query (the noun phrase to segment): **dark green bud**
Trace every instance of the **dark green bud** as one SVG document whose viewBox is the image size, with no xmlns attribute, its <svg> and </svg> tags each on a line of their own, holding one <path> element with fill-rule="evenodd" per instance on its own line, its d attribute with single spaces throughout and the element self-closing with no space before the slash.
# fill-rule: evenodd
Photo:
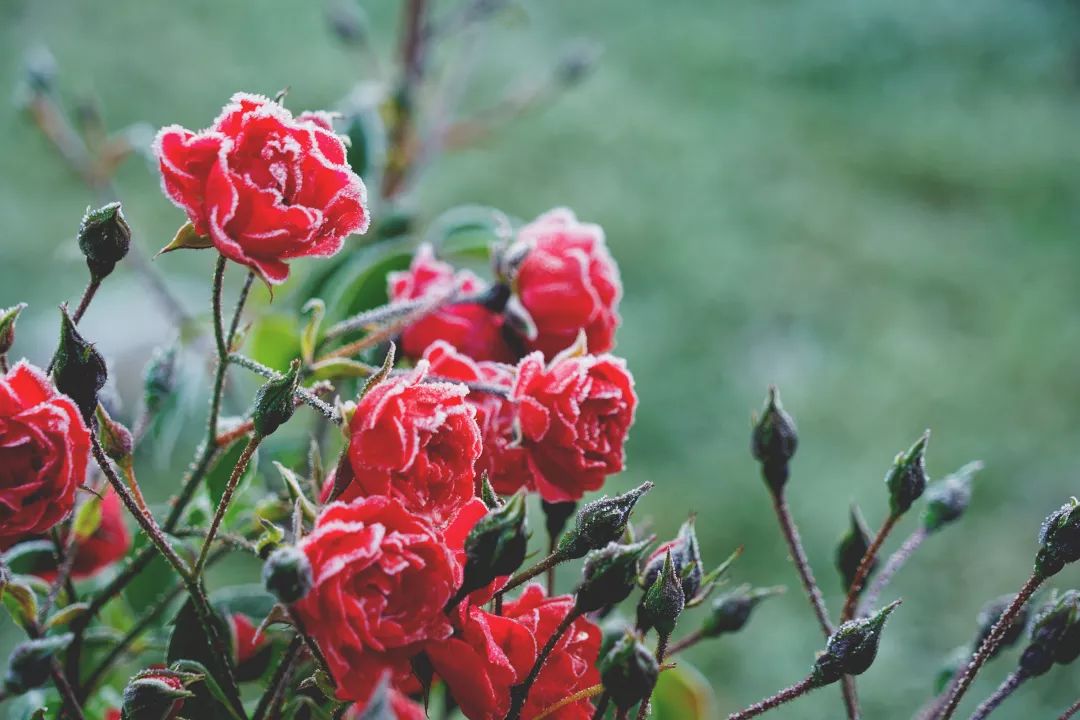
<svg viewBox="0 0 1080 720">
<path fill-rule="evenodd" d="M 175 377 L 177 350 L 175 346 L 158 347 L 144 370 L 143 382 L 144 402 L 146 412 L 152 416 L 159 412 L 175 388 Z"/>
<path fill-rule="evenodd" d="M 901 601 L 897 600 L 886 606 L 870 617 L 853 620 L 844 623 L 834 631 L 828 640 L 825 650 L 819 655 L 812 669 L 811 675 L 815 688 L 838 681 L 844 675 L 859 675 L 869 669 L 876 657 L 882 630 L 888 617 Z"/>
<path fill-rule="evenodd" d="M 262 578 L 265 588 L 281 602 L 287 604 L 296 602 L 306 596 L 313 584 L 312 568 L 304 552 L 295 546 L 282 546 L 270 554 L 263 567 Z"/>
<path fill-rule="evenodd" d="M 627 619 L 617 611 L 604 620 L 600 626 L 602 636 L 600 649 L 597 658 L 604 658 L 616 644 L 620 640 L 628 633 L 633 632 L 633 628 Z"/>
<path fill-rule="evenodd" d="M 610 605 L 620 602 L 630 595 L 636 584 L 638 564 L 649 543 L 648 540 L 630 545 L 623 545 L 612 542 L 602 549 L 591 552 L 586 559 L 583 570 L 583 578 L 576 591 L 576 609 L 583 613 L 597 611 Z"/>
<path fill-rule="evenodd" d="M 973 650 L 981 647 L 983 643 L 1002 616 L 1012 603 L 1015 595 L 1004 595 L 987 602 L 981 609 L 977 617 L 977 621 L 979 628 L 972 646 Z M 1017 613 L 1012 623 L 1006 631 L 1000 643 L 991 654 L 991 658 L 997 656 L 1003 650 L 1016 644 L 1023 635 L 1029 619 L 1029 605 L 1025 605 Z"/>
<path fill-rule="evenodd" d="M 638 628 L 645 633 L 654 627 L 660 635 L 670 635 L 674 630 L 678 619 L 685 607 L 686 603 L 682 580 L 677 572 L 670 549 L 665 554 L 662 568 L 652 584 L 646 590 L 638 606 Z"/>
<path fill-rule="evenodd" d="M 97 281 L 104 279 L 112 272 L 116 264 L 126 256 L 130 247 L 131 231 L 125 219 L 119 202 L 113 202 L 95 210 L 88 209 L 81 222 L 78 235 L 79 248 L 86 258 L 91 277 Z"/>
<path fill-rule="evenodd" d="M 525 503 L 525 492 L 521 490 L 511 497 L 507 503 L 490 511 L 477 522 L 467 536 L 464 545 L 466 559 L 463 584 L 458 594 L 463 596 L 492 582 L 496 577 L 510 575 L 520 567 L 526 557 L 528 540 Z"/>
<path fill-rule="evenodd" d="M 252 419 L 256 434 L 262 437 L 269 436 L 293 416 L 295 409 L 295 394 L 299 386 L 300 360 L 293 360 L 289 369 L 283 376 L 270 380 L 260 388 L 256 395 Z"/>
<path fill-rule="evenodd" d="M 181 709 L 185 699 L 193 696 L 187 686 L 202 679 L 201 675 L 164 669 L 154 669 L 141 672 L 132 678 L 124 689 L 122 703 L 122 720 L 166 720 L 173 717 Z"/>
<path fill-rule="evenodd" d="M 766 598 L 786 592 L 784 587 L 760 588 L 753 588 L 747 583 L 713 600 L 710 614 L 703 623 L 701 629 L 702 634 L 707 637 L 714 637 L 722 634 L 738 632 L 746 625 L 754 609 Z"/>
<path fill-rule="evenodd" d="M 898 517 L 906 512 L 911 506 L 925 491 L 927 483 L 927 476 L 925 468 L 925 452 L 929 437 L 929 429 L 906 451 L 898 454 L 884 480 L 890 493 L 890 510 L 893 517 Z"/>
<path fill-rule="evenodd" d="M 479 495 L 481 500 L 490 511 L 499 507 L 503 504 L 492 486 L 488 474 L 485 470 L 481 475 L 480 486 L 480 491 Z"/>
<path fill-rule="evenodd" d="M 1059 644 L 1055 653 L 1055 662 L 1065 665 L 1069 664 L 1076 660 L 1080 655 L 1080 613 L 1078 613 L 1078 618 L 1068 626 Z"/>
<path fill-rule="evenodd" d="M 575 526 L 562 537 L 558 546 L 558 551 L 563 558 L 570 559 L 582 558 L 591 551 L 604 547 L 618 540 L 622 535 L 628 523 L 632 511 L 639 499 L 653 487 L 653 483 L 647 482 L 630 491 L 614 497 L 604 496 L 585 505 L 577 514 Z"/>
<path fill-rule="evenodd" d="M 659 666 L 655 657 L 640 641 L 634 634 L 626 633 L 602 659 L 599 666 L 603 686 L 617 708 L 625 710 L 650 697 L 655 686 L 659 675 Z"/>
<path fill-rule="evenodd" d="M 1059 572 L 1065 565 L 1080 559 L 1080 511 L 1076 511 L 1080 503 L 1076 498 L 1072 498 L 1046 518 L 1043 523 L 1038 538 L 1040 546 L 1035 559 L 1035 570 L 1042 578 L 1047 578 Z"/>
<path fill-rule="evenodd" d="M 690 518 L 682 525 L 676 538 L 657 549 L 648 560 L 643 576 L 642 587 L 650 588 L 663 568 L 666 561 L 666 556 L 669 552 L 674 565 L 675 572 L 681 579 L 684 597 L 688 603 L 697 596 L 701 588 L 704 575 L 699 545 L 694 526 L 694 519 Z"/>
<path fill-rule="evenodd" d="M 1019 671 L 1027 677 L 1037 677 L 1049 671 L 1054 663 L 1061 644 L 1071 626 L 1076 623 L 1080 595 L 1074 591 L 1069 591 L 1058 597 L 1054 597 L 1047 601 L 1036 615 L 1032 624 L 1029 644 L 1024 650 L 1019 661 Z"/>
<path fill-rule="evenodd" d="M 47 683 L 50 677 L 53 658 L 69 646 L 74 637 L 70 632 L 61 635 L 28 640 L 16 646 L 10 655 L 8 668 L 3 683 L 4 689 L 10 694 L 20 694 L 41 686 Z"/>
<path fill-rule="evenodd" d="M 561 536 L 570 518 L 573 517 L 577 509 L 577 503 L 573 501 L 552 503 L 545 501 L 541 502 L 542 509 L 545 515 L 545 526 L 549 538 L 557 538 Z"/>
<path fill-rule="evenodd" d="M 926 491 L 926 501 L 922 519 L 922 524 L 927 533 L 932 533 L 960 518 L 966 510 L 971 500 L 972 482 L 975 473 L 983 467 L 982 463 L 977 461 L 968 464 L 937 482 L 930 484 Z"/>
<path fill-rule="evenodd" d="M 764 408 L 760 417 L 754 424 L 751 441 L 751 450 L 754 457 L 761 463 L 765 480 L 771 491 L 776 495 L 781 492 L 788 479 L 789 473 L 788 465 L 796 451 L 798 443 L 797 431 L 793 418 L 782 409 L 778 389 L 774 386 L 770 386 Z"/>
<path fill-rule="evenodd" d="M 91 426 L 98 402 L 98 395 L 107 380 L 107 368 L 104 360 L 97 350 L 80 335 L 68 314 L 66 306 L 61 306 L 62 321 L 60 339 L 53 374 L 53 378 L 58 391 L 70 397 L 79 409 L 86 424 Z"/>
<path fill-rule="evenodd" d="M 840 541 L 836 550 L 835 563 L 842 579 L 842 590 L 847 591 L 851 586 L 862 560 L 870 546 L 872 538 L 860 511 L 856 505 L 852 505 L 850 509 L 850 528 Z M 879 564 L 879 559 L 875 557 L 872 563 L 867 577 L 873 574 Z"/>
<path fill-rule="evenodd" d="M 18 317 L 23 310 L 27 307 L 27 303 L 20 303 L 5 309 L 0 309 L 0 356 L 6 355 L 11 349 L 15 340 L 15 328 Z"/>
</svg>

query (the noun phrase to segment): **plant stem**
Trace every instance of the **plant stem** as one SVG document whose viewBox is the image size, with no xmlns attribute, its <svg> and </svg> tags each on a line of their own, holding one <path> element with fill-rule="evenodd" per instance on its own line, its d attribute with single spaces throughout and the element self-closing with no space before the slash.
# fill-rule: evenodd
<svg viewBox="0 0 1080 720">
<path fill-rule="evenodd" d="M 668 650 L 667 654 L 669 657 L 689 648 L 706 638 L 705 634 L 700 629 L 692 632 L 686 636 L 672 644 Z"/>
<path fill-rule="evenodd" d="M 223 284 L 227 261 L 224 255 L 219 254 L 215 267 L 212 285 L 212 314 L 215 339 L 219 360 L 224 361 L 228 354 L 228 348 L 224 332 L 222 314 L 222 304 Z"/>
<path fill-rule="evenodd" d="M 1006 699 L 1026 680 L 1028 676 L 1020 671 L 1014 671 L 1008 675 L 991 696 L 986 699 L 975 711 L 969 720 L 983 720 L 995 710 Z"/>
<path fill-rule="evenodd" d="M 92 278 L 85 289 L 78 306 L 72 318 L 72 324 L 77 325 L 87 310 L 101 284 L 101 280 Z M 58 357 L 58 349 L 51 358 L 46 370 L 46 375 L 51 375 L 55 367 Z"/>
<path fill-rule="evenodd" d="M 59 595 L 61 589 L 68 585 L 69 597 L 68 602 L 76 602 L 78 598 L 74 597 L 74 588 L 70 581 L 70 578 L 77 552 L 77 541 L 72 522 L 66 541 L 62 541 L 58 532 L 54 529 L 52 533 L 52 539 L 56 550 L 57 566 L 57 574 L 40 609 L 38 618 L 40 622 L 44 623 Z"/>
<path fill-rule="evenodd" d="M 263 438 L 257 433 L 249 439 L 233 469 L 213 517 L 192 573 L 194 577 L 199 577 L 202 573 L 214 539 L 224 517 L 240 479 L 247 468 L 254 453 Z"/>
<path fill-rule="evenodd" d="M 869 614 L 877 602 L 881 594 L 898 572 L 927 538 L 928 534 L 922 525 L 911 533 L 904 541 L 900 548 L 889 557 L 883 569 L 878 573 L 870 587 L 860 601 L 857 616 L 863 616 Z"/>
<path fill-rule="evenodd" d="M 257 707 L 253 716 L 253 720 L 264 720 L 276 705 L 292 672 L 293 666 L 304 643 L 302 636 L 297 633 L 284 652 L 277 666 L 269 684 L 260 699 Z"/>
<path fill-rule="evenodd" d="M 227 349 L 231 349 L 231 347 L 238 329 L 243 307 L 246 303 L 251 288 L 256 275 L 254 271 L 249 271 L 246 277 L 240 293 L 230 325 L 228 332 L 225 337 Z"/>
<path fill-rule="evenodd" d="M 940 720 L 949 720 L 954 713 L 961 699 L 968 689 L 982 666 L 988 660 L 999 645 L 1006 632 L 1012 625 L 1018 613 L 1035 592 L 1047 578 L 1038 573 L 1033 573 L 1020 589 L 1013 601 L 997 621 L 984 641 L 974 653 L 971 659 L 951 688 L 941 714 L 937 716 Z"/>
<path fill-rule="evenodd" d="M 663 665 L 664 658 L 666 657 L 670 638 L 670 633 L 664 634 L 658 632 L 658 638 L 654 656 L 658 665 Z M 644 720 L 648 716 L 651 699 L 651 692 L 649 697 L 643 699 L 639 705 L 637 716 L 637 720 Z"/>
<path fill-rule="evenodd" d="M 841 678 L 841 690 L 846 712 L 849 720 L 859 720 L 860 716 L 859 703 L 857 689 L 854 676 L 844 674 Z"/>
<path fill-rule="evenodd" d="M 872 568 L 874 561 L 884 542 L 900 518 L 900 515 L 890 514 L 884 522 L 862 558 L 850 585 L 844 606 L 841 615 L 841 623 L 853 619 L 858 602 L 859 595 Z"/>
<path fill-rule="evenodd" d="M 575 607 L 569 611 L 544 645 L 525 680 L 511 689 L 512 704 L 505 720 L 520 720 L 521 713 L 532 687 L 551 653 L 561 638 L 582 613 Z"/>
<path fill-rule="evenodd" d="M 553 597 L 555 588 L 555 569 L 558 564 L 551 564 L 546 570 L 546 589 L 548 597 Z M 556 554 L 558 543 L 558 537 L 554 535 L 549 535 L 549 557 Z"/>
<path fill-rule="evenodd" d="M 1069 720 L 1074 717 L 1078 713 L 1080 713 L 1080 700 L 1077 700 L 1074 704 L 1067 709 L 1057 720 Z"/>
<path fill-rule="evenodd" d="M 295 396 L 303 402 L 317 410 L 333 423 L 341 425 L 342 420 L 336 409 L 320 399 L 307 389 L 300 387 L 295 391 Z M 275 380 L 284 377 L 281 373 L 239 353 L 233 353 L 228 356 L 229 361 L 269 379 Z"/>
<path fill-rule="evenodd" d="M 762 714 L 807 693 L 816 687 L 809 676 L 802 681 L 781 691 L 774 695 L 744 709 L 729 715 L 728 720 L 745 720 Z"/>
<path fill-rule="evenodd" d="M 531 567 L 511 577 L 505 586 L 498 592 L 496 596 L 503 595 L 539 575 L 556 566 L 565 559 L 560 552 L 556 551 L 551 554 Z"/>
<path fill-rule="evenodd" d="M 785 497 L 782 490 L 772 493 L 774 509 L 790 553 L 791 557 L 819 624 L 826 638 L 832 634 L 833 628 L 829 618 L 821 591 L 815 579 Z"/>
</svg>

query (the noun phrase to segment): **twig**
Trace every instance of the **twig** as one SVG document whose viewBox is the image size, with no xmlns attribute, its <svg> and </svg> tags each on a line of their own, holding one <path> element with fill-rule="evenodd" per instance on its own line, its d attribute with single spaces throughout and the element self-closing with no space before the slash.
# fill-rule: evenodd
<svg viewBox="0 0 1080 720">
<path fill-rule="evenodd" d="M 884 522 L 865 553 L 858 567 L 849 587 L 846 599 L 841 615 L 841 623 L 853 619 L 858 602 L 859 595 L 873 565 L 879 551 L 891 531 L 895 526 L 901 516 L 896 514 L 890 514 Z"/>
<path fill-rule="evenodd" d="M 729 715 L 728 720 L 744 720 L 760 715 L 807 693 L 815 688 L 812 679 L 808 677 L 802 681 L 781 691 L 774 695 L 744 709 Z"/>
<path fill-rule="evenodd" d="M 302 636 L 297 633 L 284 652 L 266 689 L 260 699 L 257 707 L 253 716 L 253 720 L 264 720 L 277 704 L 279 698 L 284 691 L 284 687 L 287 682 L 298 655 L 304 644 Z"/>
<path fill-rule="evenodd" d="M 575 607 L 568 612 L 544 645 L 525 680 L 511 689 L 511 706 L 505 720 L 520 720 L 521 713 L 532 687 L 551 653 L 561 638 L 581 614 L 579 610 Z"/>
<path fill-rule="evenodd" d="M 308 405 L 319 411 L 327 420 L 340 425 L 343 420 L 335 408 L 320 399 L 306 388 L 298 387 L 294 395 Z M 269 379 L 275 380 L 282 378 L 282 374 L 252 359 L 238 353 L 233 353 L 228 356 L 229 361 Z"/>
<path fill-rule="evenodd" d="M 1074 704 L 1067 709 L 1057 720 L 1069 720 L 1074 717 L 1078 713 L 1080 713 L 1080 700 L 1077 700 Z"/>
<path fill-rule="evenodd" d="M 986 699 L 975 711 L 969 720 L 983 720 L 995 710 L 1006 699 L 1029 677 L 1021 671 L 1014 671 L 1008 675 L 991 696 Z"/>
<path fill-rule="evenodd" d="M 511 577 L 505 586 L 497 592 L 496 597 L 503 595 L 539 575 L 556 566 L 565 559 L 557 550 L 531 567 Z"/>
<path fill-rule="evenodd" d="M 199 577 L 202 573 L 208 557 L 212 543 L 227 510 L 240 479 L 246 470 L 255 451 L 263 438 L 256 432 L 249 440 L 243 449 L 237 463 L 232 471 L 209 527 L 199 555 L 192 572 L 194 577 Z"/>
<path fill-rule="evenodd" d="M 858 616 L 864 616 L 871 612 L 883 591 L 929 535 L 921 525 L 907 537 L 899 549 L 894 552 L 888 559 L 883 569 L 878 573 L 870 587 L 859 602 Z"/>
<path fill-rule="evenodd" d="M 832 634 L 833 627 L 829 619 L 821 591 L 815 579 L 800 538 L 797 527 L 794 522 L 782 490 L 772 493 L 774 509 L 793 562 L 819 624 L 826 638 Z"/>
</svg>

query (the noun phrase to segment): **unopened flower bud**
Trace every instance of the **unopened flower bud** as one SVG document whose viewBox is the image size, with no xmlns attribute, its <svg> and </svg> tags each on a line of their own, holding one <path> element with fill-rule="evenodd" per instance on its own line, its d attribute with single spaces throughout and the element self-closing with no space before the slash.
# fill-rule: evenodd
<svg viewBox="0 0 1080 720">
<path fill-rule="evenodd" d="M 275 550 L 264 563 L 262 577 L 265 588 L 281 602 L 287 604 L 294 603 L 306 596 L 313 584 L 312 568 L 304 552 L 295 546 L 282 546 Z"/>
<path fill-rule="evenodd" d="M 603 686 L 617 708 L 625 710 L 650 697 L 656 684 L 659 673 L 659 666 L 654 656 L 640 641 L 636 635 L 627 632 L 602 659 L 600 663 L 600 673 Z"/>
<path fill-rule="evenodd" d="M 556 76 L 560 83 L 566 86 L 572 86 L 583 80 L 594 68 L 600 55 L 600 49 L 595 43 L 587 42 L 578 42 L 569 48 L 560 59 L 556 71 Z"/>
<path fill-rule="evenodd" d="M 258 391 L 255 400 L 252 420 L 255 432 L 262 437 L 269 436 L 293 416 L 295 409 L 295 394 L 299 385 L 300 360 L 294 360 L 285 375 L 268 381 Z"/>
<path fill-rule="evenodd" d="M 783 593 L 786 590 L 782 587 L 762 588 L 753 588 L 747 583 L 713 600 L 710 614 L 703 622 L 701 632 L 706 637 L 714 637 L 722 634 L 738 632 L 746 625 L 754 609 L 766 598 Z"/>
<path fill-rule="evenodd" d="M 774 494 L 780 493 L 788 480 L 789 472 L 788 466 L 797 449 L 798 441 L 797 431 L 793 418 L 782 409 L 778 388 L 770 385 L 765 406 L 759 419 L 755 422 L 752 433 L 751 446 L 752 454 L 761 464 L 765 481 Z"/>
<path fill-rule="evenodd" d="M 815 688 L 838 681 L 844 675 L 859 675 L 869 669 L 876 657 L 882 630 L 888 617 L 901 601 L 897 600 L 883 608 L 872 616 L 846 622 L 836 629 L 827 642 L 826 649 L 818 656 L 811 673 Z"/>
<path fill-rule="evenodd" d="M 643 573 L 643 587 L 647 588 L 651 587 L 663 568 L 668 554 L 670 553 L 676 575 L 681 579 L 684 597 L 688 603 L 695 598 L 702 586 L 703 572 L 700 548 L 694 526 L 694 519 L 690 518 L 682 525 L 676 538 L 662 545 L 650 556 Z"/>
<path fill-rule="evenodd" d="M 859 509 L 855 504 L 850 507 L 850 527 L 839 543 L 836 550 L 835 563 L 842 580 L 842 590 L 846 591 L 850 588 L 859 567 L 872 541 L 870 533 Z M 879 564 L 879 559 L 875 556 L 869 569 L 868 577 L 875 571 Z"/>
<path fill-rule="evenodd" d="M 121 464 L 130 458 L 134 448 L 134 440 L 131 432 L 122 424 L 112 418 L 99 406 L 97 414 L 100 442 L 106 455 L 116 462 Z"/>
<path fill-rule="evenodd" d="M 897 455 L 885 478 L 890 497 L 890 510 L 893 517 L 898 517 L 904 514 L 926 489 L 927 477 L 925 466 L 925 450 L 930 436 L 927 430 L 908 450 Z"/>
<path fill-rule="evenodd" d="M 1080 559 L 1080 503 L 1076 498 L 1072 498 L 1045 519 L 1040 530 L 1039 539 L 1040 548 L 1036 555 L 1035 571 L 1045 579 L 1061 571 L 1065 565 Z"/>
<path fill-rule="evenodd" d="M 562 537 L 558 546 L 558 551 L 565 559 L 576 559 L 584 557 L 589 551 L 599 549 L 619 539 L 627 526 L 632 510 L 640 498 L 653 487 L 653 483 L 646 482 L 629 492 L 613 497 L 604 496 L 585 505 L 578 513 L 575 526 Z"/>
<path fill-rule="evenodd" d="M 43 685 L 49 680 L 53 658 L 70 645 L 74 637 L 70 632 L 62 635 L 38 638 L 26 641 L 16 646 L 10 655 L 8 668 L 3 681 L 3 688 L 10 694 L 20 694 Z"/>
<path fill-rule="evenodd" d="M 116 264 L 126 256 L 130 247 L 131 231 L 125 219 L 119 202 L 113 202 L 95 210 L 88 209 L 81 222 L 78 235 L 79 248 L 85 256 L 92 278 L 97 281 L 104 279 L 112 272 Z"/>
<path fill-rule="evenodd" d="M 686 600 L 681 579 L 676 571 L 670 550 L 665 553 L 662 569 L 645 591 L 638 606 L 638 627 L 643 633 L 654 627 L 661 636 L 670 635 L 674 630 L 678 619 L 685 607 Z"/>
<path fill-rule="evenodd" d="M 979 628 L 972 646 L 975 650 L 981 646 L 999 620 L 1012 603 L 1014 595 L 1003 595 L 988 602 L 982 607 L 977 617 L 977 621 Z M 1023 635 L 1029 619 L 1029 605 L 1024 605 L 1016 614 L 1012 623 L 1006 630 L 1000 642 L 991 655 L 991 659 L 1005 649 L 1016 644 Z"/>
<path fill-rule="evenodd" d="M 631 624 L 624 616 L 615 611 L 600 624 L 601 638 L 601 645 L 597 657 L 603 659 L 619 640 L 620 640 L 628 633 L 633 631 Z"/>
<path fill-rule="evenodd" d="M 1036 677 L 1046 673 L 1053 665 L 1061 644 L 1071 626 L 1076 623 L 1080 595 L 1074 591 L 1068 591 L 1059 597 L 1055 597 L 1046 602 L 1034 618 L 1031 629 L 1029 643 L 1022 653 L 1019 662 L 1019 671 L 1027 677 Z"/>
<path fill-rule="evenodd" d="M 982 463 L 976 461 L 966 465 L 957 471 L 936 482 L 929 485 L 926 491 L 926 502 L 922 517 L 922 525 L 927 533 L 932 533 L 960 518 L 966 510 L 971 500 L 973 474 L 982 468 Z"/>
<path fill-rule="evenodd" d="M 171 345 L 167 347 L 159 347 L 154 352 L 144 371 L 143 381 L 144 405 L 147 414 L 152 416 L 158 413 L 174 390 L 177 351 L 175 346 Z"/>
<path fill-rule="evenodd" d="M 547 501 L 542 500 L 541 504 L 545 517 L 545 526 L 549 538 L 557 538 L 561 536 L 570 518 L 573 517 L 577 509 L 577 503 L 573 501 L 552 503 Z"/>
<path fill-rule="evenodd" d="M 98 401 L 98 394 L 104 386 L 107 379 L 107 368 L 104 360 L 97 350 L 79 334 L 67 311 L 67 307 L 61 306 L 62 319 L 60 339 L 53 374 L 54 381 L 58 391 L 68 396 L 75 403 L 87 424 L 91 426 Z"/>
<path fill-rule="evenodd" d="M 463 596 L 492 582 L 495 578 L 512 574 L 524 561 L 527 551 L 528 540 L 524 491 L 519 491 L 503 505 L 491 510 L 476 523 L 466 538 L 464 545 L 466 559 L 463 584 L 459 594 Z"/>
<path fill-rule="evenodd" d="M 198 675 L 162 669 L 154 669 L 139 673 L 130 680 L 123 692 L 122 720 L 173 720 L 182 708 L 185 699 L 193 696 L 186 686 L 202 678 Z"/>
<path fill-rule="evenodd" d="M 0 356 L 6 355 L 11 349 L 15 340 L 15 328 L 18 317 L 22 311 L 27 307 L 27 303 L 21 303 L 5 309 L 0 309 Z"/>
<path fill-rule="evenodd" d="M 607 606 L 620 602 L 630 595 L 636 584 L 638 564 L 649 543 L 648 540 L 630 545 L 623 545 L 612 542 L 602 549 L 591 552 L 586 559 L 583 570 L 583 578 L 576 591 L 576 609 L 582 613 L 596 611 Z"/>
</svg>

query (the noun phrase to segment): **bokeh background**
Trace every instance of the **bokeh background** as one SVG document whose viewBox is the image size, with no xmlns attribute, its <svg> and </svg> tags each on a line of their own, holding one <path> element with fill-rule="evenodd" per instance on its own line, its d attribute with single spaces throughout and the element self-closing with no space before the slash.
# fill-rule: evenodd
<svg viewBox="0 0 1080 720">
<path fill-rule="evenodd" d="M 894 454 L 932 427 L 928 469 L 936 478 L 977 457 L 985 462 L 969 516 L 926 544 L 889 592 L 906 599 L 889 626 L 879 661 L 859 682 L 867 719 L 908 718 L 928 694 L 940 659 L 973 636 L 975 613 L 986 599 L 1016 589 L 1029 572 L 1039 521 L 1078 488 L 1080 305 L 1080 21 L 1076 5 L 1062 0 L 911 0 L 725 1 L 537 0 L 498 14 L 431 58 L 434 87 L 468 76 L 455 113 L 481 119 L 498 98 L 548 75 L 575 40 L 590 39 L 603 51 L 589 76 L 461 150 L 434 158 L 410 201 L 422 222 L 462 202 L 488 204 L 526 220 L 558 204 L 604 226 L 627 287 L 618 347 L 637 377 L 641 403 L 626 474 L 611 481 L 616 490 L 650 479 L 658 485 L 638 515 L 664 534 L 694 510 L 707 559 L 716 563 L 740 543 L 746 546 L 733 579 L 791 588 L 787 595 L 763 606 L 746 631 L 696 648 L 686 656 L 715 689 L 717 715 L 743 706 L 802 677 L 822 641 L 793 573 L 748 448 L 749 418 L 770 382 L 779 384 L 802 436 L 789 493 L 809 554 L 834 613 L 843 601 L 831 557 L 854 500 L 876 527 L 887 509 L 882 477 Z M 57 59 L 57 92 L 69 102 L 94 98 L 113 131 L 137 124 L 205 127 L 235 90 L 269 93 L 289 85 L 293 109 L 333 107 L 359 82 L 388 69 L 399 5 L 385 0 L 363 2 L 369 50 L 336 41 L 320 2 L 0 0 L 0 91 L 17 99 L 26 53 L 46 46 Z M 14 102 L 0 111 L 0 307 L 27 300 L 16 351 L 44 365 L 52 348 L 58 302 L 75 301 L 86 276 L 72 239 L 82 212 L 95 199 Z M 84 325 L 112 361 L 121 399 L 136 405 L 138 374 L 153 347 L 175 335 L 130 269 L 108 280 Z M 160 195 L 154 170 L 138 156 L 123 163 L 115 182 L 140 246 L 150 253 L 170 239 L 183 216 Z M 1077 668 L 1059 668 L 1019 691 L 997 717 L 1053 717 L 1077 696 Z M 191 313 L 205 316 L 212 259 L 191 252 L 154 263 Z M 838 690 L 829 688 L 773 714 L 778 718 L 841 718 Z M 171 466 L 158 464 L 153 493 L 168 495 L 193 444 L 181 430 Z M 970 697 L 984 697 L 1015 660 L 1015 650 L 986 670 Z M 1057 587 L 1080 585 L 1077 568 L 1054 579 Z M 205 410 L 199 400 L 187 421 L 197 434 Z M 443 0 L 435 8 L 450 14 L 463 0 Z M 701 611 L 681 621 L 693 629 Z"/>
</svg>

